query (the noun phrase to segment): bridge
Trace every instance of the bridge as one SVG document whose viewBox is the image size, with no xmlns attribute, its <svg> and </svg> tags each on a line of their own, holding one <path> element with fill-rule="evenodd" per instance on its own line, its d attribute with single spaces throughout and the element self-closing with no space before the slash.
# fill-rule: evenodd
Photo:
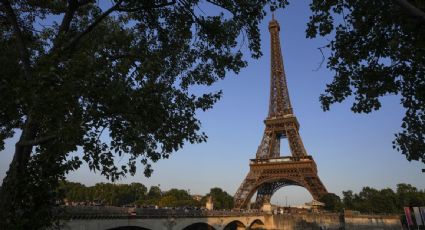
<svg viewBox="0 0 425 230">
<path fill-rule="evenodd" d="M 200 229 L 231 230 L 254 229 L 266 229 L 267 215 L 257 211 L 221 211 L 217 210 L 213 211 L 189 209 L 169 209 L 137 208 L 104 207 L 81 206 L 79 207 L 66 207 L 61 214 L 62 224 L 61 229 L 77 230 L 122 230 L 126 229 L 139 230 L 155 230 L 159 229 L 176 230 L 191 230 Z"/>
<path fill-rule="evenodd" d="M 73 230 L 182 230 L 223 230 L 264 229 L 272 230 L 277 229 L 291 230 L 302 229 L 379 229 L 386 230 L 401 229 L 400 216 L 369 215 L 346 215 L 334 213 L 311 213 L 275 214 L 250 210 L 238 211 L 226 211 L 218 210 L 210 211 L 204 210 L 172 209 L 134 208 L 81 206 L 79 207 L 68 207 L 58 210 L 61 220 L 61 224 L 60 229 Z"/>
</svg>

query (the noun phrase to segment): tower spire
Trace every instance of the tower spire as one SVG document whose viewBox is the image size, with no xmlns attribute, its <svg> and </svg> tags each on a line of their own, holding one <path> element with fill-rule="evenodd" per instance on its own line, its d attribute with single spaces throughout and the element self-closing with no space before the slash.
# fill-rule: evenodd
<svg viewBox="0 0 425 230">
<path fill-rule="evenodd" d="M 280 36 L 279 38 L 280 27 L 279 23 L 275 20 L 273 11 L 272 18 L 269 24 L 269 29 L 271 40 L 271 75 L 270 94 L 269 109 L 268 118 L 277 117 L 293 113 L 288 91 L 285 72 L 284 70 L 283 59 L 280 43 Z"/>
</svg>

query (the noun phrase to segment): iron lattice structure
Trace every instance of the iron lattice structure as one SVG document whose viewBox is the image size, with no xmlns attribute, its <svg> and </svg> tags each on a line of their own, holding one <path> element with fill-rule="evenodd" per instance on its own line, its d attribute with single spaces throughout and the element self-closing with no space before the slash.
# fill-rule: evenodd
<svg viewBox="0 0 425 230">
<path fill-rule="evenodd" d="M 256 202 L 253 207 L 258 208 L 265 203 L 270 202 L 271 196 L 279 189 L 284 186 L 291 185 L 297 185 L 306 188 L 316 200 L 325 195 L 327 191 L 317 174 L 317 168 L 312 156 L 308 156 L 299 133 L 299 123 L 294 115 L 290 101 L 284 68 L 279 35 L 280 27 L 277 21 L 273 18 L 269 25 L 269 30 L 271 37 L 271 73 L 270 92 L 269 111 L 268 116 L 265 121 L 265 129 L 264 134 L 256 154 L 256 159 L 250 160 L 250 171 L 238 189 L 234 197 L 235 208 L 240 209 L 248 206 L 253 195 L 257 192 Z M 288 140 L 291 156 L 283 157 L 280 156 L 280 140 L 285 137 Z"/>
</svg>

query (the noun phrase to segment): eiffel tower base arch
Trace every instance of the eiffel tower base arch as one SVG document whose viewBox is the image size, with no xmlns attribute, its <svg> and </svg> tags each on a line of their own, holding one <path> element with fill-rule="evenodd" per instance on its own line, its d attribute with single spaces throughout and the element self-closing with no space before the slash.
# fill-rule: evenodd
<svg viewBox="0 0 425 230">
<path fill-rule="evenodd" d="M 282 187 L 294 185 L 303 187 L 307 189 L 315 200 L 318 200 L 327 193 L 327 191 L 317 174 L 316 164 L 310 155 L 303 157 L 283 157 L 268 159 L 252 159 L 250 165 L 250 170 L 235 196 L 235 209 L 243 209 L 249 206 L 252 208 L 257 209 L 261 208 L 265 203 L 269 203 L 273 194 Z M 257 192 L 257 196 L 254 204 L 250 205 L 250 201 L 255 192 Z"/>
</svg>

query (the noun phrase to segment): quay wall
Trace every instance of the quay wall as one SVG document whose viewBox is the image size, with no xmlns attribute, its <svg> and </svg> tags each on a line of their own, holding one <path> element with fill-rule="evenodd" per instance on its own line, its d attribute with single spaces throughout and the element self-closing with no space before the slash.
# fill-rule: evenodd
<svg viewBox="0 0 425 230">
<path fill-rule="evenodd" d="M 323 229 L 332 230 L 399 230 L 402 228 L 399 216 L 369 215 L 344 215 L 342 214 L 307 213 L 303 214 L 289 214 L 273 215 L 272 219 L 273 223 L 268 223 L 269 230 L 319 230 Z"/>
<path fill-rule="evenodd" d="M 359 230 L 375 229 L 390 230 L 396 230 L 402 229 L 401 220 L 400 222 L 400 217 L 396 215 L 391 216 L 375 215 L 347 215 L 344 217 L 345 223 L 345 229 L 348 230 L 354 229 Z"/>
</svg>

